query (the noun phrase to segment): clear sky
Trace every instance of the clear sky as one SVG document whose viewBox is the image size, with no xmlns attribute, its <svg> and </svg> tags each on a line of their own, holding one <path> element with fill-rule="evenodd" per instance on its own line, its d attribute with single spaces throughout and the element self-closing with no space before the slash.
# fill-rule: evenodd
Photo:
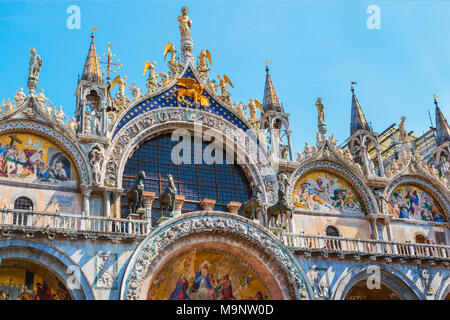
<svg viewBox="0 0 450 320">
<path fill-rule="evenodd" d="M 179 33 L 177 19 L 181 6 L 188 5 L 193 25 L 191 30 L 196 57 L 202 48 L 209 49 L 212 55 L 212 76 L 227 74 L 235 86 L 231 91 L 233 100 L 247 102 L 250 97 L 262 101 L 265 77 L 265 60 L 271 60 L 270 72 L 279 97 L 290 117 L 294 152 L 303 150 L 305 141 L 315 143 L 317 112 L 314 104 L 317 97 L 322 96 L 326 112 L 325 118 L 329 134 L 334 133 L 341 144 L 349 135 L 351 95 L 349 81 L 357 81 L 356 92 L 367 118 L 375 131 L 381 132 L 391 124 L 398 123 L 401 115 L 406 115 L 406 128 L 422 135 L 430 126 L 428 114 L 429 109 L 434 123 L 433 94 L 437 93 L 444 115 L 449 116 L 450 94 L 450 1 L 324 1 L 190 1 L 0 1 L 0 100 L 13 97 L 18 88 L 26 88 L 30 48 L 35 47 L 44 61 L 39 81 L 39 89 L 43 88 L 55 106 L 62 105 L 65 112 L 71 117 L 75 109 L 75 92 L 78 76 L 82 71 L 89 45 L 91 26 L 99 27 L 95 40 L 98 54 L 105 53 L 108 41 L 113 43 L 112 50 L 123 65 L 118 74 L 127 75 L 129 86 L 133 81 L 144 90 L 145 82 L 142 72 L 146 60 L 157 61 L 157 71 L 168 71 L 163 61 L 163 49 L 168 41 L 174 42 L 179 50 Z M 69 15 L 65 10 L 73 3 L 81 8 L 81 28 L 71 30 L 65 25 Z M 365 12 L 371 4 L 380 7 L 381 29 L 368 30 L 366 23 L 370 15 Z"/>
</svg>

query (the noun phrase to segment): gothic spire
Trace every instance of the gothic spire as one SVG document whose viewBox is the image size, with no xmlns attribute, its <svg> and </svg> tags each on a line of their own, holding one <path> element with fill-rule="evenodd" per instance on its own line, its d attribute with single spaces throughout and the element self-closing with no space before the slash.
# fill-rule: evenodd
<svg viewBox="0 0 450 320">
<path fill-rule="evenodd" d="M 284 112 L 280 103 L 269 73 L 269 69 L 267 65 L 266 66 L 266 77 L 264 93 L 263 104 L 264 112 L 268 111 L 272 111 Z"/>
<path fill-rule="evenodd" d="M 363 130 L 372 131 L 366 119 L 358 100 L 354 93 L 354 90 L 353 85 L 357 83 L 355 82 L 351 82 L 352 99 L 351 114 L 350 134 L 353 135 L 356 131 L 361 130 Z"/>
<path fill-rule="evenodd" d="M 438 146 L 442 144 L 447 141 L 450 141 L 450 129 L 448 123 L 438 105 L 438 103 L 435 95 L 434 99 L 434 103 L 436 107 L 436 134 L 437 144 Z"/>
<path fill-rule="evenodd" d="M 84 80 L 96 83 L 103 83 L 104 81 L 102 76 L 98 59 L 94 42 L 94 34 L 92 31 L 91 37 L 91 41 L 83 72 L 81 79 Z"/>
</svg>

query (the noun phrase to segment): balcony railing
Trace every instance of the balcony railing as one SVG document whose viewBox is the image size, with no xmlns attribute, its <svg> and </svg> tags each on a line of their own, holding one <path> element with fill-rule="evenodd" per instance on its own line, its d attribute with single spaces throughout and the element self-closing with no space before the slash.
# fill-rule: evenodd
<svg viewBox="0 0 450 320">
<path fill-rule="evenodd" d="M 0 227 L 5 228 L 22 230 L 26 232 L 40 231 L 70 233 L 76 232 L 81 233 L 90 233 L 131 237 L 143 237 L 150 233 L 153 229 L 148 220 L 122 219 L 90 216 L 86 217 L 78 215 L 7 209 L 0 209 Z M 284 233 L 280 230 L 275 233 L 288 248 L 295 251 L 304 251 L 361 255 L 367 255 L 415 258 L 432 258 L 450 260 L 450 246 L 426 244 L 406 243 L 376 240 L 367 240 L 350 238 L 293 234 Z M 158 217 L 167 215 L 161 212 Z"/>
<path fill-rule="evenodd" d="M 144 220 L 121 219 L 105 217 L 85 216 L 67 214 L 63 213 L 52 213 L 44 212 L 4 209 L 0 211 L 0 226 L 5 226 L 32 231 L 40 231 L 45 230 L 49 232 L 89 232 L 111 234 L 120 234 L 128 236 L 145 236 L 151 231 L 148 221 Z"/>
<path fill-rule="evenodd" d="M 373 240 L 367 240 L 338 237 L 321 236 L 290 234 L 281 234 L 280 238 L 286 246 L 293 250 L 314 251 L 318 251 L 330 253 L 342 253 L 360 255 L 380 255 L 396 257 L 421 258 L 427 258 L 450 259 L 450 246 L 426 244 L 408 243 L 402 243 L 389 241 Z"/>
</svg>

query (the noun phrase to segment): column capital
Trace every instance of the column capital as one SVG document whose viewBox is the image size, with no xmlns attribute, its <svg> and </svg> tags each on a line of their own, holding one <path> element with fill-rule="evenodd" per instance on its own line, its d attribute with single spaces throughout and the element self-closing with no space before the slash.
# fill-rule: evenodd
<svg viewBox="0 0 450 320">
<path fill-rule="evenodd" d="M 232 201 L 227 204 L 228 213 L 229 212 L 234 214 L 238 214 L 239 210 L 242 205 L 242 203 L 238 202 L 234 202 Z"/>
<path fill-rule="evenodd" d="M 205 198 L 201 200 L 199 205 L 202 210 L 209 211 L 213 211 L 215 206 L 216 200 L 212 199 L 209 199 Z"/>
<path fill-rule="evenodd" d="M 81 188 L 81 192 L 83 196 L 89 197 L 92 191 L 92 188 L 91 190 L 90 186 L 85 185 L 81 185 L 80 188 Z"/>
</svg>

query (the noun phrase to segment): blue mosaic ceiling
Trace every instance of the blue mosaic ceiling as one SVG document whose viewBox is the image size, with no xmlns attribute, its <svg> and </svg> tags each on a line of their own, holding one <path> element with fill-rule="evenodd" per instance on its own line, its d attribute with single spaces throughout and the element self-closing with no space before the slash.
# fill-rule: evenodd
<svg viewBox="0 0 450 320">
<path fill-rule="evenodd" d="M 171 97 L 171 94 L 177 89 L 182 87 L 177 84 L 175 84 L 167 90 L 162 93 L 150 98 L 146 99 L 127 111 L 120 121 L 113 135 L 114 137 L 120 130 L 123 127 L 130 121 L 142 114 L 157 109 L 172 107 L 177 107 L 176 94 Z M 210 105 L 206 107 L 200 107 L 199 110 L 204 110 L 226 120 L 244 131 L 248 131 L 248 127 L 237 115 L 223 107 L 223 106 L 204 90 L 203 96 L 207 97 Z M 196 79 L 190 65 L 181 77 L 184 78 L 192 78 Z M 193 101 L 190 97 L 186 97 L 186 100 L 192 103 Z M 182 104 L 183 108 L 188 106 Z M 193 106 L 189 108 L 195 108 Z"/>
</svg>

